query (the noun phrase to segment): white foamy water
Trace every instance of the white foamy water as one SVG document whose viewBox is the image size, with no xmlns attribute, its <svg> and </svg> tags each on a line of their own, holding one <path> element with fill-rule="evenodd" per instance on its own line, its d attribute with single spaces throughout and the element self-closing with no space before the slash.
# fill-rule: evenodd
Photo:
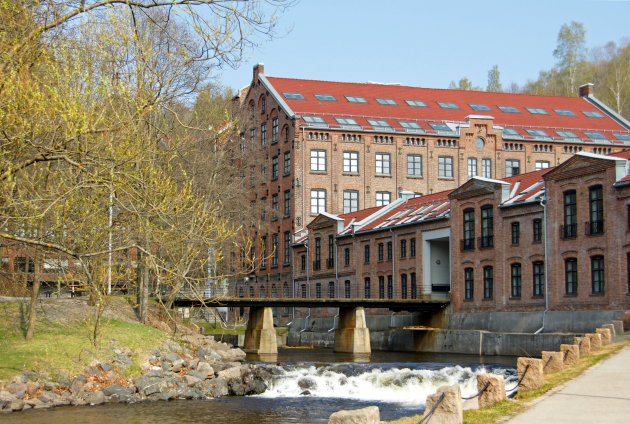
<svg viewBox="0 0 630 424">
<path fill-rule="evenodd" d="M 306 396 L 328 398 L 352 399 L 364 401 L 374 401 L 399 404 L 411 407 L 424 406 L 427 396 L 435 392 L 438 386 L 460 384 L 463 397 L 477 394 L 477 375 L 490 372 L 486 367 L 448 366 L 437 369 L 413 369 L 405 366 L 395 367 L 342 367 L 334 365 L 317 367 L 313 365 L 280 368 L 276 367 L 272 370 L 275 375 L 267 383 L 269 387 L 260 397 L 295 397 Z M 514 372 L 506 368 L 499 367 L 491 369 L 493 373 L 503 375 L 506 379 L 508 388 L 513 387 Z"/>
</svg>

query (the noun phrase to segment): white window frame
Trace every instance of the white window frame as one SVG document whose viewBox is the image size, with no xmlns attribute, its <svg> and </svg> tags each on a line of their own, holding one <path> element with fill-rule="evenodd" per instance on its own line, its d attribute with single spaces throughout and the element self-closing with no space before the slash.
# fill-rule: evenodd
<svg viewBox="0 0 630 424">
<path fill-rule="evenodd" d="M 311 172 L 326 172 L 326 150 L 313 149 L 311 152 Z"/>
<path fill-rule="evenodd" d="M 391 175 L 391 157 L 389 153 L 375 153 L 375 171 L 377 175 L 384 175 L 388 176 Z"/>
<path fill-rule="evenodd" d="M 471 178 L 478 175 L 478 159 L 473 157 L 469 157 L 467 161 L 467 167 L 468 177 Z"/>
<path fill-rule="evenodd" d="M 505 177 L 509 177 L 521 174 L 520 160 L 516 159 L 506 159 L 505 164 Z M 518 167 L 518 173 L 514 175 L 514 168 L 515 168 Z"/>
<path fill-rule="evenodd" d="M 487 178 L 492 178 L 492 160 L 488 158 L 483 158 L 481 162 L 482 166 L 482 177 Z"/>
<path fill-rule="evenodd" d="M 359 153 L 356 151 L 343 151 L 343 173 L 359 173 Z"/>
<path fill-rule="evenodd" d="M 438 178 L 453 178 L 453 156 L 438 156 Z"/>
<path fill-rule="evenodd" d="M 326 189 L 311 189 L 311 215 L 316 215 L 326 211 Z"/>
<path fill-rule="evenodd" d="M 383 191 L 377 191 L 376 194 L 376 206 L 383 206 L 387 205 L 392 202 L 391 201 L 391 192 Z"/>
<path fill-rule="evenodd" d="M 547 169 L 550 167 L 550 163 L 549 161 L 541 160 L 536 160 L 535 165 L 535 170 L 538 170 Z"/>
<path fill-rule="evenodd" d="M 415 154 L 407 155 L 407 175 L 411 177 L 422 177 L 422 155 Z"/>
<path fill-rule="evenodd" d="M 344 213 L 348 213 L 355 212 L 358 210 L 359 199 L 359 195 L 358 191 L 354 190 L 344 190 L 343 195 L 343 207 Z"/>
</svg>

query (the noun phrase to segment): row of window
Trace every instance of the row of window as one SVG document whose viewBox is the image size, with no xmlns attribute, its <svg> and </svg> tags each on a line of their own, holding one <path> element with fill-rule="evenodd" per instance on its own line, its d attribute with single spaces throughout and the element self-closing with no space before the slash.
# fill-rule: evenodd
<svg viewBox="0 0 630 424">
<path fill-rule="evenodd" d="M 311 189 L 310 196 L 310 210 L 312 216 L 326 211 L 326 198 L 327 194 L 325 189 Z M 344 213 L 356 212 L 359 208 L 359 192 L 356 190 L 343 190 L 343 207 Z M 385 191 L 376 191 L 375 196 L 376 206 L 384 206 L 391 203 L 391 192 Z"/>
<path fill-rule="evenodd" d="M 604 216 L 603 189 L 601 185 L 596 185 L 588 188 L 589 221 L 585 223 L 585 231 L 586 235 L 596 235 L 603 234 L 604 230 Z M 578 233 L 577 196 L 576 190 L 571 190 L 563 192 L 563 200 L 564 224 L 561 228 L 561 237 L 565 239 L 576 238 Z"/>
<path fill-rule="evenodd" d="M 537 261 L 532 263 L 532 297 L 544 297 L 545 273 L 544 261 Z M 511 290 L 510 294 L 511 298 L 521 298 L 522 292 L 522 265 L 519 263 L 512 263 L 510 267 Z M 469 267 L 464 269 L 464 296 L 465 300 L 473 300 L 475 295 L 475 277 L 474 269 Z M 483 299 L 492 299 L 494 289 L 493 266 L 485 266 L 483 269 Z"/>
<path fill-rule="evenodd" d="M 273 234 L 271 237 L 271 252 L 268 248 L 268 240 L 267 236 L 261 236 L 261 256 L 260 269 L 266 269 L 268 256 L 271 254 L 271 267 L 274 268 L 278 266 L 280 251 L 282 250 L 284 260 L 283 265 L 287 266 L 290 265 L 291 245 L 291 234 L 289 230 L 283 233 L 284 239 L 282 248 L 279 244 L 279 239 L 278 234 Z M 253 245 L 251 255 L 254 258 L 255 252 L 255 247 Z"/>
</svg>

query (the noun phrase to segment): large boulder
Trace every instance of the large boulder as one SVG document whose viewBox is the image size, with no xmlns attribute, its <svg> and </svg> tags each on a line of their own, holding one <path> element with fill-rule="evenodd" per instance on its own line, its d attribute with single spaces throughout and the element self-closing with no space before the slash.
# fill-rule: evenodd
<svg viewBox="0 0 630 424">
<path fill-rule="evenodd" d="M 479 374 L 477 377 L 477 390 L 480 391 L 488 385 L 486 389 L 478 397 L 479 408 L 492 406 L 496 403 L 506 399 L 505 380 L 503 376 L 492 374 Z"/>
<path fill-rule="evenodd" d="M 561 344 L 560 349 L 563 355 L 564 365 L 575 365 L 579 364 L 580 355 L 579 346 L 576 344 Z"/>
<path fill-rule="evenodd" d="M 223 370 L 218 372 L 217 375 L 219 378 L 223 378 L 227 380 L 236 378 L 240 378 L 250 370 L 247 366 L 235 366 Z"/>
<path fill-rule="evenodd" d="M 581 357 L 584 356 L 588 356 L 590 353 L 591 348 L 590 339 L 587 337 L 574 337 L 574 343 L 578 345 L 579 349 L 579 353 Z"/>
<path fill-rule="evenodd" d="M 429 422 L 444 424 L 461 424 L 463 421 L 463 407 L 460 386 L 458 384 L 450 386 L 440 386 L 435 393 L 427 397 L 426 404 L 425 414 L 433 410 L 433 413 L 430 418 Z M 440 401 L 443 393 L 444 395 L 443 399 Z"/>
<path fill-rule="evenodd" d="M 146 396 L 165 391 L 169 385 L 168 381 L 161 378 L 147 377 L 140 377 L 135 381 L 135 385 L 139 393 Z"/>
<path fill-rule="evenodd" d="M 329 418 L 328 424 L 380 424 L 380 412 L 377 406 L 370 406 L 365 408 L 354 410 L 343 410 L 333 413 Z"/>
<path fill-rule="evenodd" d="M 543 370 L 544 374 L 554 373 L 564 370 L 563 352 L 547 351 L 542 351 L 542 358 L 544 366 Z"/>
<path fill-rule="evenodd" d="M 584 336 L 590 339 L 590 348 L 591 352 L 597 351 L 601 349 L 602 345 L 602 338 L 601 334 L 597 333 L 588 333 Z"/>
<path fill-rule="evenodd" d="M 601 342 L 602 346 L 610 344 L 612 341 L 612 337 L 611 330 L 608 328 L 596 328 L 596 333 L 601 335 Z"/>
<path fill-rule="evenodd" d="M 207 381 L 206 383 L 209 388 L 211 388 L 212 396 L 216 398 L 227 396 L 229 392 L 228 384 L 226 380 L 222 378 L 215 378 Z"/>
<path fill-rule="evenodd" d="M 88 396 L 87 401 L 90 405 L 98 405 L 106 402 L 106 397 L 102 390 L 101 392 L 100 390 L 92 393 Z"/>
<path fill-rule="evenodd" d="M 518 388 L 518 392 L 521 392 L 541 387 L 544 383 L 543 363 L 542 359 L 533 358 L 519 357 L 517 360 L 517 366 L 518 378 L 522 380 Z"/>
</svg>

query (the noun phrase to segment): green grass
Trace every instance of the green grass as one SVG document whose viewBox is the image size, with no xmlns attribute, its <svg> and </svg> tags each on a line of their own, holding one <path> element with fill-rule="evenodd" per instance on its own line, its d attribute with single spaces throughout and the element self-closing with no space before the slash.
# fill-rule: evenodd
<svg viewBox="0 0 630 424">
<path fill-rule="evenodd" d="M 36 324 L 34 340 L 26 342 L 25 337 L 25 327 L 24 318 L 28 305 L 14 302 L 0 302 L 0 381 L 7 381 L 23 370 L 28 369 L 55 378 L 60 372 L 72 375 L 79 373 L 94 359 L 104 359 L 113 355 L 107 346 L 128 347 L 134 354 L 132 358 L 134 365 L 124 373 L 129 374 L 138 370 L 140 363 L 149 350 L 160 346 L 168 336 L 150 327 L 114 319 L 103 319 L 99 347 L 95 348 L 89 338 L 91 323 L 88 318 L 62 322 L 39 318 Z"/>
</svg>

